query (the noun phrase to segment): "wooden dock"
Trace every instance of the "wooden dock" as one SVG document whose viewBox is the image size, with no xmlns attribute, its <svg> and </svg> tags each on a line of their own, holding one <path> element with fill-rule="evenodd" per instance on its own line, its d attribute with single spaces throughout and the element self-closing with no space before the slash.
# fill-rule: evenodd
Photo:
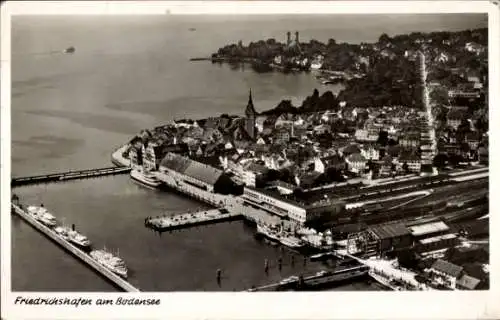
<svg viewBox="0 0 500 320">
<path fill-rule="evenodd" d="M 210 210 L 206 210 L 193 213 L 186 213 L 172 216 L 154 217 L 145 219 L 145 225 L 148 227 L 158 231 L 165 231 L 172 230 L 213 223 L 234 220 L 243 218 L 241 214 L 232 213 L 225 209 L 214 209 Z"/>
<path fill-rule="evenodd" d="M 17 214 L 33 227 L 50 239 L 84 262 L 96 272 L 108 280 L 123 291 L 130 292 L 140 292 L 138 289 L 124 279 L 104 267 L 86 253 L 62 238 L 54 231 L 50 228 L 44 225 L 35 219 L 16 204 L 12 204 L 12 212 Z"/>
<path fill-rule="evenodd" d="M 127 167 L 107 167 L 105 168 L 91 169 L 83 170 L 71 171 L 60 173 L 23 177 L 12 178 L 11 182 L 11 186 L 14 187 L 24 185 L 43 183 L 56 182 L 79 179 L 96 177 L 110 175 L 123 174 L 131 172 L 131 168 Z"/>
</svg>

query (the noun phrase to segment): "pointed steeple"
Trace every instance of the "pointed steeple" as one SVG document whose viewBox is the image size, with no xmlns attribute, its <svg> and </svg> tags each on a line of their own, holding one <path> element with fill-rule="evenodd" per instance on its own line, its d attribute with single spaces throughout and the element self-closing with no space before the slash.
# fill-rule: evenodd
<svg viewBox="0 0 500 320">
<path fill-rule="evenodd" d="M 254 117 L 256 113 L 253 103 L 251 88 L 249 91 L 249 97 L 247 106 L 245 111 L 245 115 L 248 117 Z"/>
</svg>

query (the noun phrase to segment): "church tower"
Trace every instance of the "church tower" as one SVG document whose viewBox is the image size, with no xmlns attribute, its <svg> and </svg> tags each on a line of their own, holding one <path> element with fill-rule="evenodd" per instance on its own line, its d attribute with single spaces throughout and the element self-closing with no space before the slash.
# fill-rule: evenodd
<svg viewBox="0 0 500 320">
<path fill-rule="evenodd" d="M 245 128 L 247 132 L 252 139 L 255 139 L 255 132 L 256 112 L 253 103 L 251 89 L 250 90 L 248 103 L 245 112 L 246 117 L 245 122 Z"/>
</svg>

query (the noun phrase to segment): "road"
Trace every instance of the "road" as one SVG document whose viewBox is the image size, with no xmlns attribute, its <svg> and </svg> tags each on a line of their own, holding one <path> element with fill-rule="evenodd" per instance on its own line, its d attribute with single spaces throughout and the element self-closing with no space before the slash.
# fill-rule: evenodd
<svg viewBox="0 0 500 320">
<path fill-rule="evenodd" d="M 423 102 L 427 112 L 427 120 L 428 124 L 429 136 L 432 142 L 432 149 L 431 154 L 433 158 L 436 154 L 437 147 L 437 143 L 436 136 L 434 126 L 434 117 L 432 113 L 432 106 L 430 102 L 429 92 L 426 81 L 427 77 L 426 62 L 426 58 L 424 54 L 420 51 L 420 66 L 421 76 L 423 95 Z"/>
</svg>

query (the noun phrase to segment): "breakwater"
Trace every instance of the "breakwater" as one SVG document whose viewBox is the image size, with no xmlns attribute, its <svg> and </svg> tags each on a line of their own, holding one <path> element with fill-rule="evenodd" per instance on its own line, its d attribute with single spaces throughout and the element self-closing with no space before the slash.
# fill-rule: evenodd
<svg viewBox="0 0 500 320">
<path fill-rule="evenodd" d="M 28 214 L 21 206 L 12 203 L 12 212 L 18 215 L 33 227 L 51 240 L 88 265 L 93 270 L 117 287 L 126 292 L 139 292 L 139 289 L 138 289 L 124 279 L 107 269 L 87 254 L 87 253 L 76 247 L 58 235 L 55 231 L 39 222 Z"/>
</svg>

